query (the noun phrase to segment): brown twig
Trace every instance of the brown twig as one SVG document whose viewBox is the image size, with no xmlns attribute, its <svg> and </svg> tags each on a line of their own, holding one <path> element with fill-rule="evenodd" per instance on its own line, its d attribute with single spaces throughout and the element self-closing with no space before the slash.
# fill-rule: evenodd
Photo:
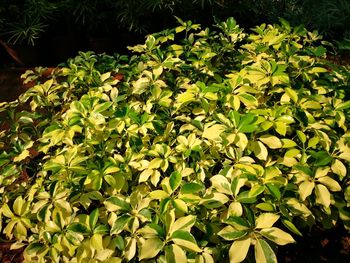
<svg viewBox="0 0 350 263">
<path fill-rule="evenodd" d="M 7 43 L 0 39 L 0 44 L 5 48 L 6 52 L 10 55 L 12 59 L 20 65 L 23 66 L 24 64 L 18 56 L 15 50 L 12 49 Z"/>
</svg>

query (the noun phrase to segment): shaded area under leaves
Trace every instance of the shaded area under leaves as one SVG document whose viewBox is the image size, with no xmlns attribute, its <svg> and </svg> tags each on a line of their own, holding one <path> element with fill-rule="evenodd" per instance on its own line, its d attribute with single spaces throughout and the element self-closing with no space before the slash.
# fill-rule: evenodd
<svg viewBox="0 0 350 263">
<path fill-rule="evenodd" d="M 349 262 L 350 258 L 350 235 L 341 225 L 328 230 L 321 229 L 319 226 L 315 226 L 308 232 L 303 231 L 304 237 L 295 237 L 297 243 L 279 247 L 277 255 L 278 257 L 278 261 L 286 263 L 291 262 L 318 263 L 322 262 L 335 263 L 342 263 Z"/>
</svg>

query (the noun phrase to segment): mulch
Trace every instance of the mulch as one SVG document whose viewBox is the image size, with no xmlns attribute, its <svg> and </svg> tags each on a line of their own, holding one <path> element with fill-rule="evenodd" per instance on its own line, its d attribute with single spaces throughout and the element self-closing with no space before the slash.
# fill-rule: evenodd
<svg viewBox="0 0 350 263">
<path fill-rule="evenodd" d="M 18 263 L 23 262 L 23 248 L 15 250 L 10 250 L 11 243 L 0 243 L 0 262 L 3 263 Z"/>
</svg>

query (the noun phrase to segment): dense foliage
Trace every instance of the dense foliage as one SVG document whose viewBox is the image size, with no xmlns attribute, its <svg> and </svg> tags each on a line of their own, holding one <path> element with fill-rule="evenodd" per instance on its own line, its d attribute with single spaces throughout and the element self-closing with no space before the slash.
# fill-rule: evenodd
<svg viewBox="0 0 350 263">
<path fill-rule="evenodd" d="M 350 229 L 350 188 L 349 184 L 350 136 L 348 131 L 350 103 L 349 82 L 349 67 L 332 65 L 325 60 L 327 43 L 319 36 L 300 27 L 292 28 L 285 20 L 274 26 L 262 24 L 246 34 L 232 18 L 216 25 L 216 31 L 179 19 L 179 27 L 148 36 L 145 44 L 129 48 L 135 53 L 132 57 L 97 55 L 90 52 L 82 53 L 48 75 L 41 67 L 22 76 L 33 86 L 15 101 L 1 104 L 2 129 L 0 136 L 0 229 L 3 239 L 14 241 L 13 248 L 25 247 L 26 262 L 218 262 L 240 262 L 245 259 L 259 262 L 277 262 L 275 252 L 278 246 L 294 242 L 293 235 L 300 235 L 314 224 L 322 224 L 325 229 L 340 223 Z"/>
</svg>

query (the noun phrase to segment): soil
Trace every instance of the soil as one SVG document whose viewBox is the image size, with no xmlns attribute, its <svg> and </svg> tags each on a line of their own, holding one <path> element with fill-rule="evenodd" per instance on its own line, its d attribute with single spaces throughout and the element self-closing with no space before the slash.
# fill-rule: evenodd
<svg viewBox="0 0 350 263">
<path fill-rule="evenodd" d="M 18 96 L 26 90 L 26 86 L 22 84 L 23 80 L 21 80 L 20 76 L 28 69 L 24 68 L 9 68 L 7 69 L 0 69 L 0 102 L 8 101 L 12 101 L 18 98 Z"/>
<path fill-rule="evenodd" d="M 295 263 L 299 262 L 308 263 L 319 263 L 323 262 L 332 263 L 346 263 L 350 262 L 350 234 L 342 226 L 338 226 L 332 229 L 326 230 L 322 229 L 319 227 L 315 226 L 309 232 L 305 233 L 303 237 L 294 237 L 297 243 L 284 246 L 279 246 L 277 256 L 280 263 Z"/>
<path fill-rule="evenodd" d="M 0 243 L 0 262 L 3 263 L 18 263 L 23 262 L 23 248 L 21 249 L 14 250 L 10 250 L 11 243 Z"/>
</svg>

